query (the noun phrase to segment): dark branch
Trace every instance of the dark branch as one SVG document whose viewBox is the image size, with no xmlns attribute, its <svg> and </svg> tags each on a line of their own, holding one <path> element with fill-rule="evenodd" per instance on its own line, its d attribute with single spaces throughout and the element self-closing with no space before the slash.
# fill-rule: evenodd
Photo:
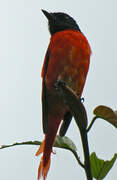
<svg viewBox="0 0 117 180">
<path fill-rule="evenodd" d="M 57 86 L 58 90 L 60 90 L 63 95 L 63 97 L 71 112 L 75 119 L 77 125 L 80 131 L 80 132 L 82 143 L 84 155 L 84 161 L 85 171 L 87 179 L 88 180 L 92 180 L 91 169 L 89 154 L 88 140 L 87 135 L 86 126 L 87 128 L 87 116 L 85 108 L 81 101 L 81 100 L 75 93 L 72 89 L 67 86 L 64 82 L 60 81 L 59 80 L 56 84 L 56 88 Z"/>
</svg>

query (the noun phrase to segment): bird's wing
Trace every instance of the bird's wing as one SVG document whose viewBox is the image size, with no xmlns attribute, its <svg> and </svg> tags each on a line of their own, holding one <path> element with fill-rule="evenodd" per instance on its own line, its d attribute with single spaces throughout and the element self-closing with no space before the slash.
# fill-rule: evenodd
<svg viewBox="0 0 117 180">
<path fill-rule="evenodd" d="M 45 78 L 47 70 L 49 59 L 50 55 L 49 48 L 46 53 L 46 54 L 43 67 L 42 70 L 43 83 L 42 87 L 43 85 L 42 90 L 42 116 L 43 126 L 43 130 L 44 134 L 46 134 L 48 130 L 48 108 L 47 95 L 47 91 Z"/>
</svg>

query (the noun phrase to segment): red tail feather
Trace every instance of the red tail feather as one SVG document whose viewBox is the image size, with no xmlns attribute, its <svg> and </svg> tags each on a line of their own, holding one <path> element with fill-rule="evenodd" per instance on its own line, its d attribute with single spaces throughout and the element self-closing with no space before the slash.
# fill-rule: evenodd
<svg viewBox="0 0 117 180">
<path fill-rule="evenodd" d="M 45 180 L 50 167 L 50 160 L 51 162 L 50 158 L 52 150 L 52 146 L 53 146 L 56 135 L 58 129 L 59 123 L 60 125 L 60 120 L 52 118 L 51 119 L 51 125 L 49 126 L 49 130 L 47 134 L 46 133 L 45 138 L 44 140 L 40 146 L 37 152 L 36 151 L 36 156 L 41 155 L 39 154 L 43 153 L 43 156 L 42 156 L 40 164 L 38 170 L 38 180 L 39 180 L 41 176 L 43 176 L 43 180 Z M 54 125 L 55 124 L 58 126 L 54 127 Z"/>
</svg>

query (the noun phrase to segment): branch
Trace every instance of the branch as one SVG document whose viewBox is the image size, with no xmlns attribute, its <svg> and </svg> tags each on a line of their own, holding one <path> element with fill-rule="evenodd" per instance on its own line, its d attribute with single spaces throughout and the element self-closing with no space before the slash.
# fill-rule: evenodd
<svg viewBox="0 0 117 180">
<path fill-rule="evenodd" d="M 63 81 L 58 81 L 56 84 L 56 86 L 60 91 L 63 95 L 63 97 L 71 112 L 75 119 L 75 120 L 80 132 L 82 143 L 84 155 L 84 161 L 85 171 L 87 179 L 88 180 L 92 180 L 91 169 L 89 154 L 88 140 L 87 135 L 86 126 L 87 128 L 87 116 L 86 111 L 84 106 L 81 102 L 81 99 L 79 98 L 78 97 L 72 89 L 66 85 L 65 84 Z"/>
<path fill-rule="evenodd" d="M 89 131 L 92 127 L 95 121 L 98 117 L 96 115 L 92 120 L 88 128 L 87 127 L 87 132 L 89 132 Z"/>
<path fill-rule="evenodd" d="M 79 158 L 77 153 L 75 149 L 70 147 L 70 145 L 69 147 L 67 143 L 66 145 L 68 146 L 65 146 L 65 141 L 63 144 L 62 142 L 64 138 L 68 138 L 67 137 L 63 137 L 63 138 L 59 136 L 56 137 L 59 137 L 60 140 L 58 144 L 56 139 L 54 145 L 54 147 L 55 147 L 71 151 L 74 155 L 79 165 L 83 168 L 84 168 L 84 166 L 82 162 L 80 160 L 80 158 Z M 41 145 L 41 141 L 26 141 L 24 142 L 19 142 L 21 143 L 17 142 L 9 145 L 1 145 L 0 148 L 1 149 L 7 148 L 15 146 L 24 145 Z"/>
<path fill-rule="evenodd" d="M 39 141 L 25 141 L 27 142 L 23 142 L 19 143 L 17 142 L 10 145 L 2 145 L 1 144 L 0 149 L 2 149 L 15 146 L 22 145 L 40 145 L 42 143 Z"/>
</svg>

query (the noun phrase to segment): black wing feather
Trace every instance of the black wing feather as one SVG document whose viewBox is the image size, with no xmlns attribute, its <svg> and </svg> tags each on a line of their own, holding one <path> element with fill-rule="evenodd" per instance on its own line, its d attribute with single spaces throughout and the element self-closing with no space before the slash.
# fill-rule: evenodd
<svg viewBox="0 0 117 180">
<path fill-rule="evenodd" d="M 64 116 L 62 125 L 61 125 L 60 129 L 59 134 L 61 137 L 65 136 L 66 133 L 70 124 L 72 119 L 72 115 L 71 112 L 67 112 Z"/>
<path fill-rule="evenodd" d="M 47 94 L 46 81 L 45 80 L 47 69 L 49 61 L 50 54 L 49 50 L 47 50 L 45 58 L 45 62 L 46 60 L 45 64 L 43 78 L 43 82 L 42 97 L 42 114 L 43 118 L 42 116 L 43 122 L 43 130 L 44 134 L 47 134 L 48 128 L 48 109 Z"/>
</svg>

